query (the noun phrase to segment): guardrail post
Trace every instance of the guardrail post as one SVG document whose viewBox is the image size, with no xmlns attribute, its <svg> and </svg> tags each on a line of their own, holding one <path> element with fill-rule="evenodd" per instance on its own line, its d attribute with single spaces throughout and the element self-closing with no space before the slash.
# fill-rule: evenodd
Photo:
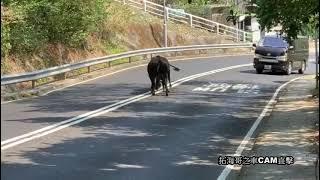
<svg viewBox="0 0 320 180">
<path fill-rule="evenodd" d="M 36 80 L 32 80 L 32 88 L 33 90 L 36 86 Z"/>
<path fill-rule="evenodd" d="M 67 75 L 66 71 L 65 73 L 62 73 L 61 75 L 61 79 L 64 80 L 66 79 Z"/>
<path fill-rule="evenodd" d="M 108 62 L 108 66 L 110 69 L 111 65 L 111 61 Z"/>
<path fill-rule="evenodd" d="M 132 61 L 130 56 L 128 59 L 129 59 L 129 63 L 133 62 Z"/>
<path fill-rule="evenodd" d="M 219 36 L 219 24 L 217 24 L 217 33 Z"/>
<path fill-rule="evenodd" d="M 91 66 L 89 66 L 87 67 L 88 71 L 86 72 L 90 73 L 91 71 Z"/>
<path fill-rule="evenodd" d="M 165 9 L 165 16 L 167 22 L 169 19 L 169 10 L 166 6 Z"/>
<path fill-rule="evenodd" d="M 237 42 L 239 42 L 239 31 L 237 27 L 236 32 L 236 37 L 237 35 L 236 39 L 237 37 Z"/>
<path fill-rule="evenodd" d="M 192 19 L 192 14 L 189 14 L 189 23 L 192 28 L 193 25 L 193 21 L 192 23 L 193 17 Z"/>
<path fill-rule="evenodd" d="M 143 5 L 145 13 L 147 9 L 146 3 L 146 0 L 143 0 Z"/>
<path fill-rule="evenodd" d="M 243 32 L 243 42 L 246 42 L 246 34 L 247 33 Z"/>
</svg>

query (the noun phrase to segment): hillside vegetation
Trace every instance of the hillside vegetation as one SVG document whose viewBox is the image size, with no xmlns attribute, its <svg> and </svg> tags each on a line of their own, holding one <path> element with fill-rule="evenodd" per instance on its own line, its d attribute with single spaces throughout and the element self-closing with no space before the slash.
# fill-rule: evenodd
<svg viewBox="0 0 320 180">
<path fill-rule="evenodd" d="M 2 12 L 1 21 L 1 74 L 9 74 L 36 70 L 58 65 L 80 61 L 89 58 L 103 56 L 135 49 L 161 47 L 163 39 L 162 19 L 154 17 L 144 12 L 121 4 L 116 2 L 111 2 L 104 0 L 81 0 L 77 1 L 59 0 L 52 1 L 48 0 L 4 0 L 1 5 Z M 213 34 L 202 30 L 190 28 L 188 25 L 169 23 L 169 37 L 168 42 L 169 46 L 199 44 L 232 42 L 224 37 Z"/>
</svg>

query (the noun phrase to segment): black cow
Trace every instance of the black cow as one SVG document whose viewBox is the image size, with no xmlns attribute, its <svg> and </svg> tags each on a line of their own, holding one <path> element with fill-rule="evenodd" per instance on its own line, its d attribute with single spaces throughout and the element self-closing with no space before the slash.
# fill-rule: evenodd
<svg viewBox="0 0 320 180">
<path fill-rule="evenodd" d="M 167 82 L 168 80 L 171 88 L 170 72 L 170 66 L 174 67 L 175 72 L 181 70 L 169 64 L 169 62 L 165 57 L 159 56 L 154 56 L 156 57 L 152 57 L 149 63 L 147 68 L 150 80 L 151 80 L 151 91 L 152 95 L 155 95 L 155 90 L 159 89 L 160 85 L 160 81 L 161 81 L 163 89 L 166 93 L 166 97 L 167 96 L 169 91 L 167 86 Z"/>
</svg>

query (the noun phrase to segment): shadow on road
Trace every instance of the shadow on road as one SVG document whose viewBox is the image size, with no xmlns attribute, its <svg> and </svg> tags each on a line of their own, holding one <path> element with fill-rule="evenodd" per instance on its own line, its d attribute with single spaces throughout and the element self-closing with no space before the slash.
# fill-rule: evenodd
<svg viewBox="0 0 320 180">
<path fill-rule="evenodd" d="M 220 155 L 230 155 L 234 153 L 254 121 L 259 115 L 265 104 L 266 96 L 270 97 L 274 89 L 265 89 L 263 93 L 252 98 L 242 95 L 228 93 L 196 92 L 190 93 L 189 86 L 197 84 L 201 85 L 208 81 L 194 81 L 183 84 L 178 93 L 173 88 L 168 98 L 161 94 L 135 103 L 104 115 L 86 121 L 40 139 L 17 146 L 14 150 L 7 149 L 2 155 L 2 178 L 7 179 L 47 179 L 171 179 L 214 179 L 225 167 L 218 165 L 217 160 Z M 27 121 L 36 123 L 40 121 L 57 121 L 53 118 L 26 119 Z M 85 102 L 81 105 L 85 108 Z"/>
<path fill-rule="evenodd" d="M 88 111 L 97 109 L 97 107 L 100 107 L 117 102 L 120 100 L 149 91 L 149 88 L 143 84 L 115 84 L 111 85 L 99 84 L 87 84 L 81 86 L 81 88 L 74 87 L 70 87 L 60 92 L 55 92 L 51 94 L 45 100 L 41 99 L 35 99 L 30 106 L 32 110 L 27 110 L 24 112 L 39 112 L 62 113 L 76 111 Z M 29 103 L 21 101 L 20 103 Z"/>
<path fill-rule="evenodd" d="M 280 165 L 265 165 L 245 166 L 241 173 L 241 179 L 247 180 L 262 179 L 317 179 L 319 166 L 315 166 L 315 162 L 318 157 L 319 150 L 318 137 L 318 125 L 319 111 L 318 102 L 316 103 L 312 100 L 302 101 L 304 100 L 293 100 L 289 99 L 287 100 L 282 100 L 277 104 L 270 117 L 264 120 L 260 127 L 261 131 L 256 141 L 253 149 L 250 155 L 259 156 L 292 156 L 294 159 L 294 164 L 282 166 Z"/>
<path fill-rule="evenodd" d="M 240 71 L 240 73 L 245 73 L 260 75 L 258 76 L 267 75 L 282 76 L 289 76 L 280 71 L 275 72 L 267 71 L 266 70 L 262 72 L 264 73 L 260 74 L 257 74 L 256 71 L 257 70 L 252 69 L 254 70 L 248 70 Z M 296 75 L 300 73 L 295 72 L 292 72 L 291 76 L 292 75 Z"/>
</svg>

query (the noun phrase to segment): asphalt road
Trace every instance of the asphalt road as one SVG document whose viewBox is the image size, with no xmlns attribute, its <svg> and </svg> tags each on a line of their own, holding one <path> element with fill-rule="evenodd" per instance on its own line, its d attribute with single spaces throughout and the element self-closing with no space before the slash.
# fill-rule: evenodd
<svg viewBox="0 0 320 180">
<path fill-rule="evenodd" d="M 289 76 L 278 74 L 256 74 L 252 66 L 248 66 L 216 73 L 191 80 L 171 89 L 168 98 L 161 93 L 156 96 L 148 97 L 66 128 L 39 138 L 18 145 L 2 151 L 1 156 L 1 178 L 8 180 L 23 179 L 27 180 L 44 179 L 81 179 L 146 180 L 164 179 L 169 180 L 186 179 L 216 179 L 225 167 L 217 164 L 218 157 L 233 154 L 250 128 L 278 87 L 287 81 L 302 75 L 294 74 Z M 150 85 L 145 66 L 134 69 L 54 92 L 46 96 L 1 105 L 1 141 L 9 139 L 62 121 L 87 112 L 121 101 L 148 91 Z M 172 64 L 181 68 L 180 72 L 172 72 L 172 81 L 195 74 L 240 64 L 252 63 L 252 56 L 235 56 L 233 57 L 221 57 L 172 62 Z M 310 62 L 307 74 L 313 73 L 314 63 Z"/>
</svg>

